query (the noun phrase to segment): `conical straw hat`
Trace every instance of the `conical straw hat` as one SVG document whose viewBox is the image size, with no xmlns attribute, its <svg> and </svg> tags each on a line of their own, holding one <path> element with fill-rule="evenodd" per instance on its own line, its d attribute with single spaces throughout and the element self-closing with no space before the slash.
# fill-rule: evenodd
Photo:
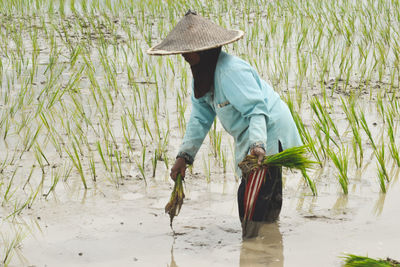
<svg viewBox="0 0 400 267">
<path fill-rule="evenodd" d="M 243 37 L 243 32 L 239 30 L 228 30 L 190 11 L 178 22 L 178 23 L 161 43 L 154 46 L 147 51 L 148 54 L 153 55 L 167 55 L 178 54 L 201 51 L 219 47 L 236 41 Z"/>
</svg>

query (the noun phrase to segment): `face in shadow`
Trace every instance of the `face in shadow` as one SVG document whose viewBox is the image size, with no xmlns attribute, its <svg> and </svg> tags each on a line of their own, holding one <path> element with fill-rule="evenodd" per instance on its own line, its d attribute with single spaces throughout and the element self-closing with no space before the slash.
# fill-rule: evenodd
<svg viewBox="0 0 400 267">
<path fill-rule="evenodd" d="M 185 53 L 181 55 L 184 57 L 185 61 L 189 63 L 191 67 L 192 66 L 193 66 L 197 65 L 200 61 L 200 54 L 196 52 L 188 52 L 190 53 Z"/>
<path fill-rule="evenodd" d="M 257 237 L 243 240 L 240 255 L 240 267 L 255 266 L 253 267 L 259 266 L 282 267 L 284 266 L 283 250 L 283 246 L 282 235 L 279 229 L 279 225 L 276 223 L 259 223 L 258 235 Z"/>
</svg>

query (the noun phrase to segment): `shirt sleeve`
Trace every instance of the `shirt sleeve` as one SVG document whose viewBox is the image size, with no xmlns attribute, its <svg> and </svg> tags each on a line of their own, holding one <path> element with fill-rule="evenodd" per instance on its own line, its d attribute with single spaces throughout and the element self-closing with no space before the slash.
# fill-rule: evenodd
<svg viewBox="0 0 400 267">
<path fill-rule="evenodd" d="M 207 102 L 201 99 L 196 99 L 192 94 L 192 109 L 190 118 L 188 123 L 186 127 L 186 131 L 184 136 L 183 141 L 180 147 L 178 155 L 185 155 L 185 158 L 188 164 L 192 164 L 196 155 L 206 136 L 210 129 L 216 115 L 215 111 L 212 108 Z"/>
<path fill-rule="evenodd" d="M 261 86 L 259 82 L 254 75 L 252 69 L 248 66 L 240 66 L 237 68 L 231 68 L 222 74 L 223 80 L 223 91 L 226 97 L 233 107 L 239 111 L 243 117 L 249 119 L 249 139 L 250 148 L 257 146 L 263 147 L 265 150 L 267 139 L 267 131 L 266 122 L 268 118 L 267 99 L 265 99 Z"/>
</svg>

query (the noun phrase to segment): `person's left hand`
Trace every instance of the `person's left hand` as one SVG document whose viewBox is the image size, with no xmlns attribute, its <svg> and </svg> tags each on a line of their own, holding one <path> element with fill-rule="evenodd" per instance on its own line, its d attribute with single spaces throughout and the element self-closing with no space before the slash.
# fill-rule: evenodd
<svg viewBox="0 0 400 267">
<path fill-rule="evenodd" d="M 260 147 L 253 147 L 255 148 L 251 149 L 250 154 L 256 156 L 258 159 L 258 165 L 261 165 L 263 159 L 266 153 L 264 149 Z"/>
</svg>

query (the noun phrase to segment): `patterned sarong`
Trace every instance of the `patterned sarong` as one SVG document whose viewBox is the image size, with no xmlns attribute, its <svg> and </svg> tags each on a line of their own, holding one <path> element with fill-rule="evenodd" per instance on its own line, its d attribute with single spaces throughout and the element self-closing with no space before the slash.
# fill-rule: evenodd
<svg viewBox="0 0 400 267">
<path fill-rule="evenodd" d="M 252 220 L 253 215 L 255 206 L 261 187 L 265 181 L 265 177 L 267 169 L 265 168 L 261 168 L 257 170 L 252 172 L 249 176 L 247 180 L 245 193 L 244 196 L 244 220 Z"/>
</svg>

